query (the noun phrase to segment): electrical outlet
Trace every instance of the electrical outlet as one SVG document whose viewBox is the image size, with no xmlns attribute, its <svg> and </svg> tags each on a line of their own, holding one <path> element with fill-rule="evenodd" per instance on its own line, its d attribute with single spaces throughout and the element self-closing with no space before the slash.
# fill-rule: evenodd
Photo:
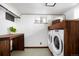
<svg viewBox="0 0 79 59">
<path fill-rule="evenodd" d="M 40 45 L 42 45 L 42 42 L 40 42 Z"/>
</svg>

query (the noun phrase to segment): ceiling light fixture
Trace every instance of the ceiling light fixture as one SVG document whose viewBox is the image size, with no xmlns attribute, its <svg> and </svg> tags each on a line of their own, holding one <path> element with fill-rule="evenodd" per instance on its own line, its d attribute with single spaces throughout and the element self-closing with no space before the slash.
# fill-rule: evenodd
<svg viewBox="0 0 79 59">
<path fill-rule="evenodd" d="M 45 3 L 45 6 L 52 7 L 53 7 L 57 4 L 55 3 Z"/>
</svg>

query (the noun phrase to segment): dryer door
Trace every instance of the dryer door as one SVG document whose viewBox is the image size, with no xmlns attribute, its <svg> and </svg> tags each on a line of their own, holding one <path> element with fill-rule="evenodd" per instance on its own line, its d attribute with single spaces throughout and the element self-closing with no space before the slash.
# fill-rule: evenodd
<svg viewBox="0 0 79 59">
<path fill-rule="evenodd" d="M 53 44 L 52 42 L 53 46 L 53 55 L 61 55 L 61 54 L 63 51 L 63 42 L 59 34 L 57 33 L 56 33 L 52 36 L 52 40 Z"/>
</svg>

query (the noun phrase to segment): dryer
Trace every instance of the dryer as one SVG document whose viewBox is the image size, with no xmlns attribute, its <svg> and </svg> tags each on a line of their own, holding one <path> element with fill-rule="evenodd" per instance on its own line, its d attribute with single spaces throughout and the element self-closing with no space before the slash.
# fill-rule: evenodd
<svg viewBox="0 0 79 59">
<path fill-rule="evenodd" d="M 53 48 L 52 51 L 54 56 L 63 56 L 64 54 L 64 30 L 59 29 L 57 30 L 53 30 L 52 39 L 52 44 Z"/>
</svg>

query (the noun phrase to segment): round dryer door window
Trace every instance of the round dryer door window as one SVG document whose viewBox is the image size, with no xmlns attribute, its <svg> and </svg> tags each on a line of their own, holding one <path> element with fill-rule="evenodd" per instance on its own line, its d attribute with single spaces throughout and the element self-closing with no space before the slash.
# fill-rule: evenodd
<svg viewBox="0 0 79 59">
<path fill-rule="evenodd" d="M 62 53 L 63 49 L 63 41 L 61 39 L 60 35 L 55 33 L 52 38 L 53 44 L 53 54 L 56 55 L 60 55 Z"/>
<path fill-rule="evenodd" d="M 61 48 L 60 47 L 59 39 L 56 35 L 54 38 L 54 44 L 57 49 Z"/>
</svg>

